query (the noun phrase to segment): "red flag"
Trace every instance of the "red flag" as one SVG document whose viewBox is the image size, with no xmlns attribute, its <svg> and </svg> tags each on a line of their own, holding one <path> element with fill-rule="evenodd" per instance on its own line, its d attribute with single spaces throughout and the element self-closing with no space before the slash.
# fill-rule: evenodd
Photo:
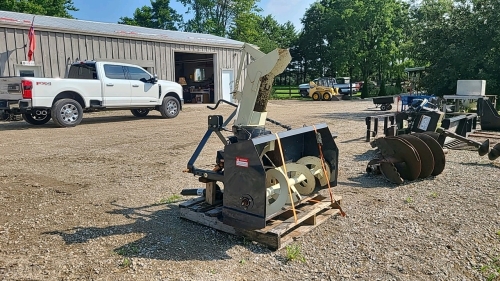
<svg viewBox="0 0 500 281">
<path fill-rule="evenodd" d="M 33 54 L 36 47 L 36 41 L 34 29 L 33 22 L 34 24 L 34 19 L 33 19 L 28 35 L 29 42 L 29 46 L 28 57 L 29 61 L 32 61 Z"/>
</svg>

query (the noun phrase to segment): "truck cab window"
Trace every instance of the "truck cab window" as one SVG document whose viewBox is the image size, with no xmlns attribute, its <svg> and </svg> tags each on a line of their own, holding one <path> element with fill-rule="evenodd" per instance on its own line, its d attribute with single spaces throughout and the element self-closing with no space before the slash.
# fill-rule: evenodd
<svg viewBox="0 0 500 281">
<path fill-rule="evenodd" d="M 146 72 L 146 71 L 140 68 L 134 67 L 128 67 L 129 74 L 130 78 L 130 80 L 140 80 L 142 79 L 147 80 L 151 79 L 151 75 Z"/>
<path fill-rule="evenodd" d="M 98 79 L 96 70 L 95 63 L 82 63 L 78 64 L 72 64 L 68 73 L 68 78 L 71 79 L 85 79 L 94 80 Z"/>
<path fill-rule="evenodd" d="M 124 70 L 123 66 L 117 65 L 106 64 L 105 66 L 104 64 L 104 69 L 106 77 L 110 79 L 126 79 Z"/>
</svg>

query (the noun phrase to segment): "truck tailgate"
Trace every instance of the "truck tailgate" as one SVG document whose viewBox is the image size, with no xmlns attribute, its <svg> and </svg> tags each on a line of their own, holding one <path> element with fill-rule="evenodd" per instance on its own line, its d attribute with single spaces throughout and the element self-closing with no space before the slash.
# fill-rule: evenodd
<svg viewBox="0 0 500 281">
<path fill-rule="evenodd" d="M 12 100 L 10 101 L 18 100 L 22 99 L 21 80 L 21 77 L 0 77 L 0 100 Z"/>
</svg>

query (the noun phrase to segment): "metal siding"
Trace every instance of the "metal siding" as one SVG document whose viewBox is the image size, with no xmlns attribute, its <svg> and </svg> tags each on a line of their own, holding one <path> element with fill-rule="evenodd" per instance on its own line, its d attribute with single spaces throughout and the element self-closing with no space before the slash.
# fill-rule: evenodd
<svg viewBox="0 0 500 281">
<path fill-rule="evenodd" d="M 99 37 L 95 36 L 92 36 L 92 59 L 94 59 L 100 56 L 100 52 L 99 47 L 100 49 L 99 42 Z"/>
<path fill-rule="evenodd" d="M 112 52 L 111 53 L 111 57 L 108 57 L 114 59 L 119 59 L 118 44 L 118 39 L 114 38 L 111 38 L 110 44 Z"/>
<path fill-rule="evenodd" d="M 25 43 L 23 30 L 17 29 L 15 31 L 16 55 L 17 61 L 19 63 L 22 61 L 26 60 L 27 54 L 28 46 L 25 47 Z"/>
<path fill-rule="evenodd" d="M 131 59 L 131 41 L 129 40 L 124 40 L 124 58 L 127 59 Z"/>
<path fill-rule="evenodd" d="M 98 37 L 99 51 L 99 57 L 103 58 L 106 57 L 107 57 L 106 50 L 106 42 L 104 37 Z"/>
<path fill-rule="evenodd" d="M 154 72 L 159 75 L 162 75 L 163 77 L 161 66 L 163 64 L 161 60 L 161 56 L 160 43 L 156 42 L 154 42 L 154 54 L 155 68 Z"/>
<path fill-rule="evenodd" d="M 39 58 L 41 58 L 41 63 L 43 66 L 43 77 L 52 77 L 52 70 L 50 56 L 51 51 L 49 45 L 49 37 L 48 32 L 42 31 L 43 32 L 39 32 L 38 38 L 40 38 L 41 44 L 37 45 L 37 49 L 40 49 L 40 54 Z M 40 60 L 39 60 L 37 64 L 40 64 Z"/>
<path fill-rule="evenodd" d="M 141 41 L 141 48 L 142 58 L 143 60 L 147 60 L 148 59 L 147 48 L 147 43 L 145 41 Z"/>
<path fill-rule="evenodd" d="M 87 56 L 86 38 L 86 36 L 84 35 L 80 35 L 78 36 L 79 54 L 79 59 L 82 60 L 88 59 Z"/>
<path fill-rule="evenodd" d="M 124 40 L 122 39 L 118 39 L 117 42 L 118 42 L 117 49 L 118 53 L 118 57 L 116 58 L 122 59 L 126 59 L 125 55 Z"/>
<path fill-rule="evenodd" d="M 132 60 L 137 60 L 137 52 L 136 47 L 137 41 L 135 40 L 130 40 L 131 57 Z"/>
<path fill-rule="evenodd" d="M 73 62 L 75 59 L 72 52 L 72 47 L 71 34 L 64 33 L 63 36 L 64 46 L 63 44 L 64 50 L 64 56 L 66 59 L 66 64 L 70 62 Z M 66 71 L 66 65 L 65 67 L 65 73 Z M 69 57 L 69 61 L 67 61 L 68 59 Z"/>
<path fill-rule="evenodd" d="M 113 52 L 112 39 L 110 38 L 105 38 L 106 54 L 105 58 L 113 58 Z"/>
<path fill-rule="evenodd" d="M 135 45 L 136 55 L 137 60 L 142 60 L 142 45 L 141 41 L 135 41 Z"/>
<path fill-rule="evenodd" d="M 148 60 L 152 60 L 153 58 L 153 47 L 151 45 L 153 44 L 150 42 L 146 42 L 146 46 L 147 58 Z"/>
<path fill-rule="evenodd" d="M 85 35 L 79 35 L 78 38 L 78 50 L 79 50 L 78 54 L 78 58 L 81 60 L 86 60 L 87 58 L 87 44 L 85 41 Z"/>
<path fill-rule="evenodd" d="M 167 68 L 166 53 L 166 44 L 164 43 L 160 43 L 160 45 L 159 50 L 160 48 L 159 55 L 160 54 L 158 58 L 160 59 L 160 65 L 161 69 L 160 70 L 159 77 L 164 80 L 167 80 L 167 72 L 168 66 Z"/>
<path fill-rule="evenodd" d="M 56 34 L 52 32 L 49 32 L 47 37 L 48 43 L 48 47 L 50 51 L 48 55 L 49 59 L 48 61 L 50 65 L 51 73 L 51 77 L 61 77 L 60 75 L 58 59 L 57 41 Z"/>
<path fill-rule="evenodd" d="M 174 80 L 175 78 L 175 64 L 174 53 L 172 48 L 172 44 L 167 44 L 166 47 L 165 53 L 166 57 L 167 73 L 167 80 Z"/>
<path fill-rule="evenodd" d="M 71 49 L 72 61 L 77 61 L 75 60 L 80 59 L 79 48 L 79 44 L 78 35 L 74 34 L 72 34 L 70 35 L 71 41 Z"/>
<path fill-rule="evenodd" d="M 7 46 L 6 33 L 6 28 L 0 28 L 0 76 L 10 76 L 9 74 L 9 70 L 7 62 L 8 60 Z"/>
<path fill-rule="evenodd" d="M 17 64 L 17 61 L 15 47 L 16 49 L 15 42 L 15 30 L 11 28 L 7 28 L 9 29 L 6 29 L 6 33 L 7 61 L 8 73 L 10 73 L 10 75 L 14 75 L 14 64 Z"/>
<path fill-rule="evenodd" d="M 65 57 L 65 49 L 63 37 L 63 34 L 59 33 L 54 34 L 55 38 L 57 55 L 57 62 L 58 60 L 57 68 L 58 76 L 62 78 L 66 76 L 65 70 L 66 60 L 67 62 L 67 57 Z"/>
<path fill-rule="evenodd" d="M 93 51 L 92 36 L 85 36 L 84 40 L 85 44 L 85 59 L 90 60 L 94 59 L 93 58 Z"/>
</svg>

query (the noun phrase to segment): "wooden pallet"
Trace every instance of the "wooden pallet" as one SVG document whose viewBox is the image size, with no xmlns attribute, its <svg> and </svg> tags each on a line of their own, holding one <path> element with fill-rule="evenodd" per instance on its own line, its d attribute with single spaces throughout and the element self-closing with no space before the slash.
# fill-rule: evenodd
<svg viewBox="0 0 500 281">
<path fill-rule="evenodd" d="M 248 230 L 240 229 L 227 225 L 222 222 L 222 202 L 216 202 L 213 205 L 206 203 L 205 197 L 199 197 L 180 204 L 180 217 L 215 229 L 251 240 L 265 245 L 274 250 L 279 250 L 324 222 L 329 218 L 340 213 L 339 206 L 334 203 L 333 207 L 330 198 L 319 195 L 313 197 L 305 200 L 296 206 L 297 222 L 296 224 L 292 209 L 288 210 L 268 221 L 265 228 L 257 230 Z M 334 199 L 340 203 L 341 197 L 336 196 Z"/>
</svg>

